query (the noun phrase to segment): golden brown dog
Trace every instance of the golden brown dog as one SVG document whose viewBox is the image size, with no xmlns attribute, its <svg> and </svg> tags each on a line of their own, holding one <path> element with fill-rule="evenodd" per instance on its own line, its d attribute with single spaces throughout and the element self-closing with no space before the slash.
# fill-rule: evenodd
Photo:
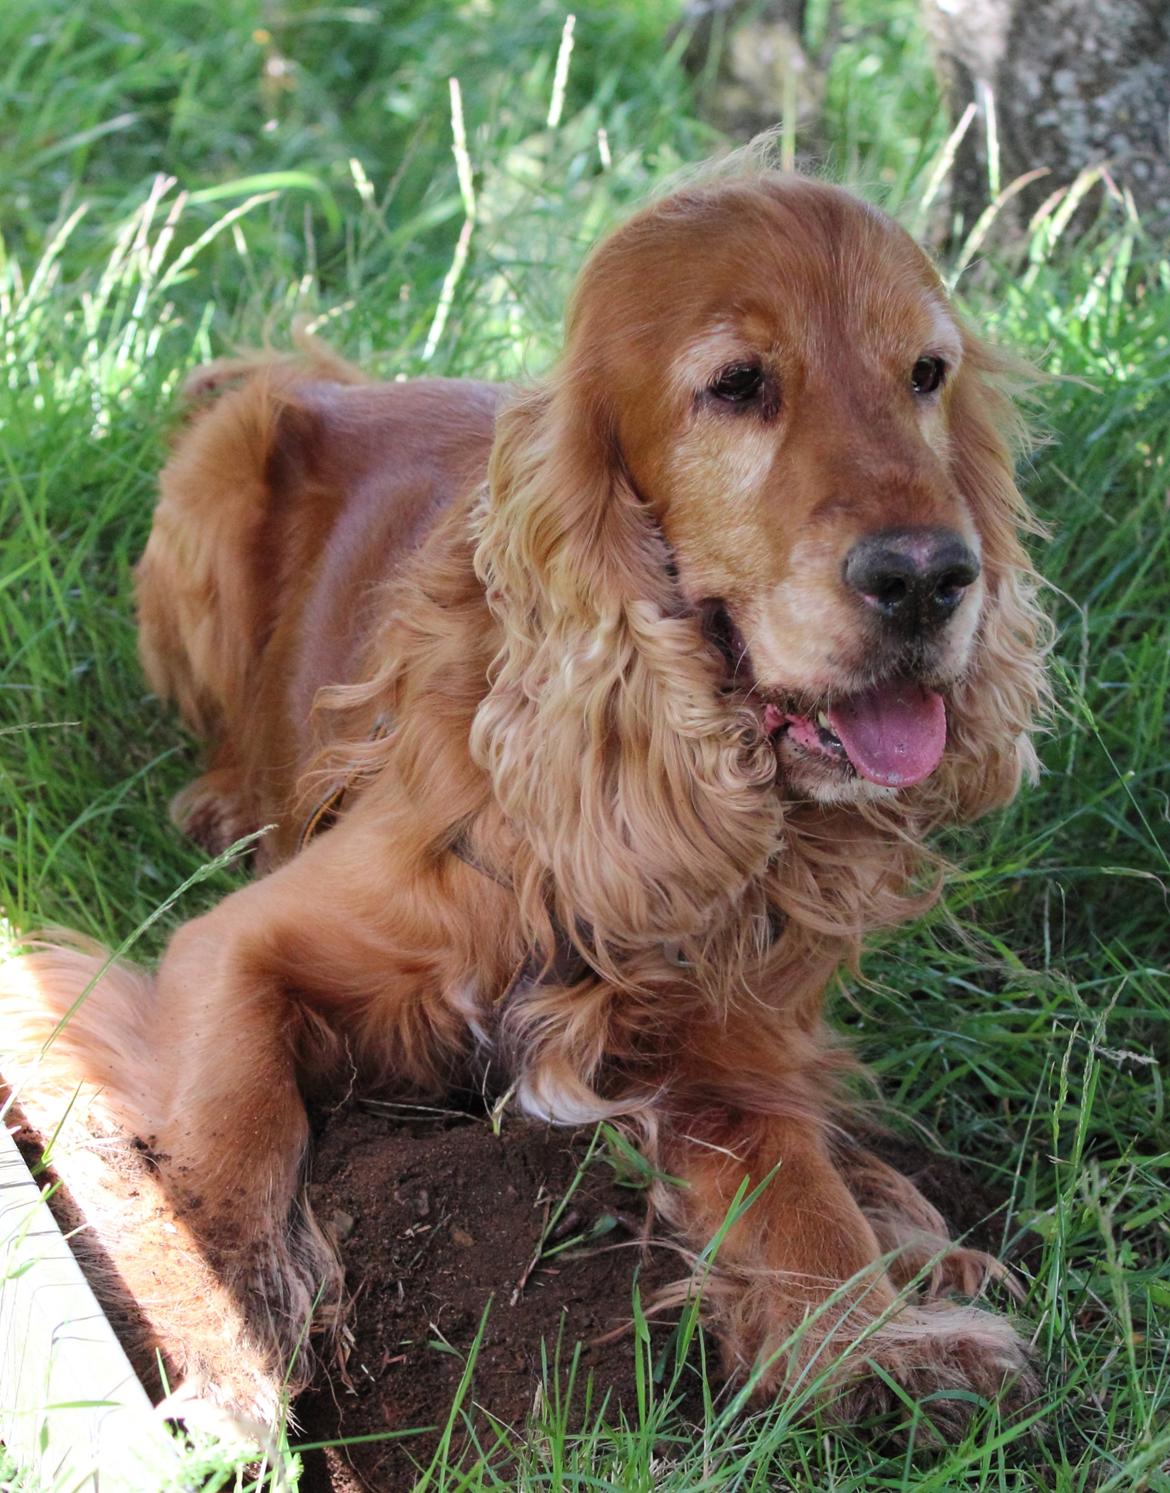
<svg viewBox="0 0 1170 1493">
<path fill-rule="evenodd" d="M 485 1047 L 526 1110 L 562 1122 L 621 1116 L 664 1174 L 657 1205 L 690 1248 L 704 1246 L 746 1188 L 770 1179 L 722 1238 L 706 1306 L 733 1370 L 761 1363 L 767 1392 L 820 1375 L 822 1402 L 849 1418 L 908 1393 L 964 1388 L 991 1397 L 1026 1379 L 1025 1352 L 1008 1320 L 947 1298 L 977 1290 L 992 1261 L 949 1243 L 939 1216 L 908 1181 L 851 1144 L 840 1076 L 849 1063 L 821 1022 L 825 986 L 867 933 L 922 908 L 925 834 L 1008 802 L 1034 761 L 1027 734 L 1043 689 L 1032 573 L 1018 537 L 1029 520 L 1012 478 L 1017 422 L 1001 386 L 1007 366 L 963 325 L 921 250 L 885 216 L 830 186 L 760 171 L 692 185 L 646 208 L 592 253 L 573 296 L 563 357 L 545 380 L 520 392 L 465 382 L 372 383 L 321 351 L 215 365 L 198 375 L 138 576 L 142 655 L 150 681 L 207 744 L 209 768 L 176 802 L 178 821 L 212 850 L 263 827 L 262 877 L 177 931 L 154 979 L 121 964 L 107 968 L 52 1048 L 60 1078 L 102 1085 L 105 1108 L 158 1157 L 172 1246 L 182 1252 L 188 1323 L 214 1299 L 234 1304 L 233 1356 L 279 1373 L 334 1262 L 297 1200 L 308 1130 L 302 1093 L 351 1079 L 433 1095 L 461 1079 Z M 79 948 L 43 948 L 10 969 L 8 1003 L 41 1035 L 92 981 L 101 958 Z M 931 1408 L 944 1434 L 961 1427 L 971 1403 L 961 1395 Z M 206 1370 L 206 1342 L 193 1335 L 187 1358 Z"/>
</svg>

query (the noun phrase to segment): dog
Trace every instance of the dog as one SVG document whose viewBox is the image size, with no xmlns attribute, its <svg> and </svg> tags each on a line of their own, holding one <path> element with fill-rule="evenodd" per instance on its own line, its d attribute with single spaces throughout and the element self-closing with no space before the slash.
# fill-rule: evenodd
<svg viewBox="0 0 1170 1493">
<path fill-rule="evenodd" d="M 757 1395 L 799 1394 L 847 1424 L 953 1389 L 1018 1405 L 1031 1390 L 1028 1351 L 1009 1318 L 966 1301 L 999 1266 L 957 1243 L 914 1185 L 851 1139 L 847 1052 L 822 1019 L 826 989 L 869 932 L 916 916 L 938 890 L 929 832 L 1005 805 L 1036 766 L 1030 735 L 1045 693 L 1037 580 L 1020 538 L 1033 525 L 1012 475 L 1022 428 L 1008 391 L 1015 366 L 965 326 L 924 252 L 886 215 L 829 184 L 757 168 L 694 181 L 637 212 L 590 253 L 571 300 L 563 353 L 549 376 L 524 389 L 445 379 L 374 383 L 323 348 L 216 363 L 194 375 L 137 582 L 141 653 L 149 683 L 207 746 L 207 770 L 175 800 L 176 821 L 213 853 L 258 832 L 258 878 L 176 932 L 155 976 L 58 936 L 7 966 L 4 1017 L 26 1053 L 54 1034 L 36 1082 L 95 1086 L 110 1128 L 146 1147 L 158 1196 L 119 1268 L 165 1320 L 180 1369 L 251 1383 L 307 1378 L 306 1320 L 339 1290 L 338 1265 L 300 1197 L 309 1132 L 304 1099 L 354 1083 L 433 1096 L 461 1083 L 486 1052 L 525 1112 L 563 1123 L 610 1119 L 634 1132 L 654 1169 L 656 1210 L 701 1264 L 704 1308 L 730 1372 L 753 1375 Z M 940 1437 L 963 1432 L 973 1396 L 943 1394 L 926 1408 Z"/>
</svg>

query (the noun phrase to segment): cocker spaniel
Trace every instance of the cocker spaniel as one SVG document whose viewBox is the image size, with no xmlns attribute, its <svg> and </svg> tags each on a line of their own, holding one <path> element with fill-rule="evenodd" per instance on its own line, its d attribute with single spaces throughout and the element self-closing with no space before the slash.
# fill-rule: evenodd
<svg viewBox="0 0 1170 1493">
<path fill-rule="evenodd" d="M 762 1394 L 816 1381 L 820 1406 L 845 1420 L 941 1390 L 1020 1398 L 1028 1389 L 1027 1353 L 1008 1319 L 968 1303 L 995 1262 L 949 1241 L 942 1219 L 910 1182 L 849 1139 L 848 1056 L 823 1024 L 825 989 L 868 932 L 913 917 L 932 897 L 927 832 L 1007 803 L 1035 763 L 1028 733 L 1044 688 L 1034 574 L 1019 540 L 1030 519 L 1012 478 L 1018 422 L 1003 386 L 1011 367 L 963 324 L 926 256 L 888 217 L 831 185 L 759 170 L 693 183 L 641 210 L 590 254 L 570 304 L 564 352 L 548 377 L 524 389 L 442 379 L 373 383 L 321 349 L 215 364 L 197 373 L 137 580 L 143 662 L 150 682 L 207 745 L 208 769 L 175 801 L 176 820 L 212 851 L 259 830 L 262 876 L 176 932 L 155 976 L 57 938 L 7 968 L 6 1018 L 33 1047 L 71 1010 L 49 1052 L 58 1083 L 99 1085 L 105 1114 L 148 1149 L 161 1197 L 119 1262 L 137 1295 L 169 1323 L 171 1353 L 226 1383 L 278 1382 L 318 1297 L 336 1292 L 337 1264 L 299 1197 L 309 1131 L 304 1096 L 354 1081 L 433 1096 L 464 1080 L 486 1051 L 525 1112 L 572 1124 L 610 1116 L 634 1132 L 655 1169 L 658 1212 L 695 1252 L 722 1229 L 703 1303 L 731 1371 L 756 1371 Z M 941 1394 L 928 1409 L 940 1435 L 961 1431 L 973 1397 Z"/>
</svg>

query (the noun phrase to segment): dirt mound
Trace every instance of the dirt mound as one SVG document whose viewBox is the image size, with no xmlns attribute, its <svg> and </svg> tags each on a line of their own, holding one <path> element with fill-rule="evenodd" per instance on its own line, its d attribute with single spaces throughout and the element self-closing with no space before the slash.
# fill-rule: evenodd
<svg viewBox="0 0 1170 1493">
<path fill-rule="evenodd" d="M 361 1106 L 331 1119 L 319 1140 L 310 1192 L 317 1217 L 338 1238 L 353 1299 L 343 1366 L 334 1367 L 330 1385 L 302 1398 L 296 1410 L 307 1441 L 433 1426 L 428 1434 L 350 1448 L 312 1460 L 306 1489 L 407 1489 L 432 1455 L 472 1354 L 474 1363 L 464 1403 L 484 1428 L 488 1415 L 519 1434 L 540 1390 L 544 1364 L 558 1362 L 561 1386 L 568 1380 L 575 1344 L 584 1343 L 575 1373 L 570 1415 L 593 1414 L 607 1393 L 611 1412 L 636 1413 L 633 1336 L 628 1332 L 635 1282 L 644 1300 L 661 1286 L 686 1274 L 686 1263 L 664 1243 L 645 1247 L 646 1196 L 605 1145 L 593 1143 L 593 1132 L 553 1129 L 509 1116 L 499 1135 L 487 1123 L 460 1116 L 409 1124 Z M 452 1446 L 466 1440 L 465 1424 L 458 1422 Z"/>
</svg>

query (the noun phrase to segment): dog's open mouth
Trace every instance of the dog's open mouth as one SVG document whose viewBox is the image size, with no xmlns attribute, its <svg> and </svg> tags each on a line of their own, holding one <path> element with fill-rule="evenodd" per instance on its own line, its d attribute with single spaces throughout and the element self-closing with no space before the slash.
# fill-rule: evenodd
<svg viewBox="0 0 1170 1493">
<path fill-rule="evenodd" d="M 814 713 L 800 713 L 794 704 L 764 702 L 762 712 L 763 729 L 778 745 L 824 768 L 850 777 L 857 776 L 882 787 L 904 788 L 924 780 L 937 768 L 945 749 L 947 732 L 946 708 L 942 695 L 909 677 L 897 674 L 850 695 L 841 696 Z M 705 604 L 702 613 L 704 631 L 725 659 L 731 685 L 751 697 L 756 691 L 749 652 L 725 605 L 716 599 Z"/>
<path fill-rule="evenodd" d="M 849 770 L 877 785 L 895 788 L 910 786 L 928 777 L 938 766 L 947 742 L 946 708 L 941 695 L 909 679 L 892 679 L 838 700 L 813 716 L 796 714 L 770 702 L 764 706 L 763 721 L 767 734 L 784 739 L 801 751 Z"/>
</svg>

